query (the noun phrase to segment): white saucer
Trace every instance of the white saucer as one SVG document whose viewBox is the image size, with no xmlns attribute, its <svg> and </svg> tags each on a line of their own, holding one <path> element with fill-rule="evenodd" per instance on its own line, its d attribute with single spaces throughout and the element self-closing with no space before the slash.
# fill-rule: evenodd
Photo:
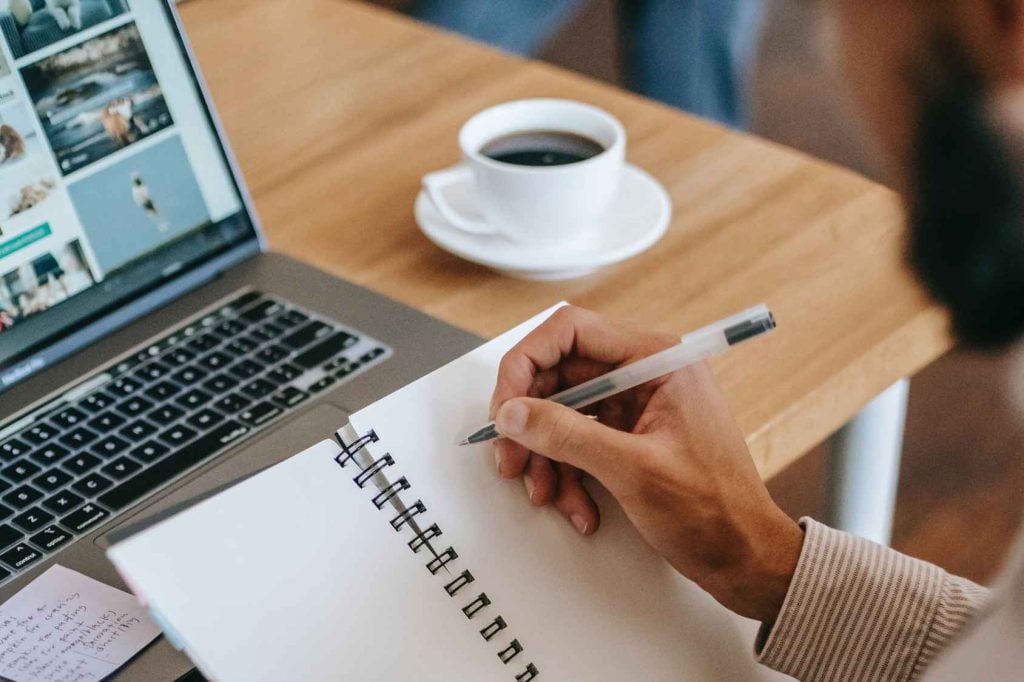
<svg viewBox="0 0 1024 682">
<path fill-rule="evenodd" d="M 617 196 L 608 212 L 589 239 L 565 247 L 535 246 L 512 243 L 503 237 L 468 234 L 452 226 L 437 210 L 422 190 L 415 203 L 415 218 L 423 233 L 437 246 L 464 259 L 489 267 L 504 274 L 521 279 L 546 281 L 576 278 L 639 254 L 652 246 L 664 235 L 670 222 L 672 208 L 669 196 L 660 183 L 646 172 L 632 165 L 626 165 Z M 445 193 L 453 208 L 468 215 L 479 215 L 469 183 L 449 187 Z"/>
</svg>

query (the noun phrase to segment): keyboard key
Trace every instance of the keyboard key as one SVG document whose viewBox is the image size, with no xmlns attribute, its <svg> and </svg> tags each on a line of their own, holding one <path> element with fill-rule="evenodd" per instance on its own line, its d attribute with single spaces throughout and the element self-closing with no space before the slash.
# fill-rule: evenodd
<svg viewBox="0 0 1024 682">
<path fill-rule="evenodd" d="M 29 449 L 28 445 L 22 441 L 15 439 L 10 439 L 0 444 L 0 458 L 4 461 L 12 461 L 23 455 L 28 453 Z"/>
<path fill-rule="evenodd" d="M 15 510 L 1 504 L 0 505 L 0 520 L 3 520 L 11 516 L 15 513 Z"/>
<path fill-rule="evenodd" d="M 240 320 L 236 319 L 229 319 L 214 328 L 214 332 L 227 339 L 236 336 L 245 331 L 248 325 Z"/>
<path fill-rule="evenodd" d="M 30 533 L 38 531 L 54 519 L 53 515 L 37 507 L 33 507 L 14 518 L 13 523 L 17 526 Z"/>
<path fill-rule="evenodd" d="M 221 339 L 215 335 L 210 333 L 205 333 L 188 342 L 187 346 L 190 350 L 197 353 L 205 353 L 215 348 L 220 345 Z"/>
<path fill-rule="evenodd" d="M 231 390 L 237 386 L 239 382 L 235 379 L 226 374 L 220 374 L 203 383 L 203 388 L 215 394 L 222 393 Z"/>
<path fill-rule="evenodd" d="M 23 534 L 10 525 L 0 525 L 0 549 L 6 548 L 19 541 L 23 538 Z"/>
<path fill-rule="evenodd" d="M 120 398 L 126 397 L 136 392 L 142 388 L 143 384 L 141 381 L 131 378 L 126 377 L 117 380 L 107 387 L 108 391 Z"/>
<path fill-rule="evenodd" d="M 22 485 L 5 494 L 2 499 L 5 504 L 16 509 L 23 509 L 39 500 L 43 496 L 41 492 L 27 485 Z"/>
<path fill-rule="evenodd" d="M 5 479 L 0 479 L 0 493 L 13 487 L 13 484 L 4 480 Z"/>
<path fill-rule="evenodd" d="M 98 473 L 94 472 L 74 483 L 72 489 L 85 497 L 92 497 L 112 486 L 114 482 Z M 136 464 L 135 466 L 141 466 Z"/>
<path fill-rule="evenodd" d="M 245 380 L 250 379 L 258 375 L 264 371 L 265 367 L 261 364 L 252 360 L 242 360 L 231 367 L 230 374 L 236 377 L 240 380 Z"/>
<path fill-rule="evenodd" d="M 225 350 L 232 353 L 237 356 L 242 357 L 247 355 L 257 348 L 261 345 L 247 336 L 243 336 L 233 340 L 225 346 Z"/>
<path fill-rule="evenodd" d="M 209 409 L 203 409 L 186 419 L 186 421 L 195 428 L 203 431 L 207 430 L 215 425 L 224 419 L 223 415 Z"/>
<path fill-rule="evenodd" d="M 71 451 L 59 445 L 53 444 L 48 444 L 32 452 L 30 458 L 41 465 L 46 466 L 55 464 L 70 455 Z"/>
<path fill-rule="evenodd" d="M 108 408 L 116 402 L 111 396 L 99 390 L 81 401 L 80 405 L 90 412 L 96 414 Z"/>
<path fill-rule="evenodd" d="M 309 394 L 294 387 L 287 387 L 272 396 L 272 401 L 282 407 L 287 408 L 293 407 L 308 398 Z"/>
<path fill-rule="evenodd" d="M 319 366 L 351 346 L 359 340 L 347 332 L 339 332 L 295 357 L 293 361 L 302 367 L 311 368 Z"/>
<path fill-rule="evenodd" d="M 291 309 L 278 317 L 278 322 L 284 324 L 287 326 L 296 326 L 308 320 L 309 316 L 299 310 Z"/>
<path fill-rule="evenodd" d="M 183 447 L 100 496 L 99 501 L 108 507 L 117 510 L 125 507 L 161 486 L 178 475 L 204 461 L 224 447 L 239 440 L 249 432 L 248 428 L 232 420 L 225 423 L 191 443 Z"/>
<path fill-rule="evenodd" d="M 171 405 L 163 405 L 154 410 L 147 415 L 148 419 L 161 426 L 167 426 L 175 421 L 185 414 L 184 410 Z"/>
<path fill-rule="evenodd" d="M 148 382 L 158 381 L 169 373 L 170 369 L 165 365 L 159 362 L 152 362 L 147 364 L 141 369 L 136 371 L 134 375 L 141 380 Z"/>
<path fill-rule="evenodd" d="M 100 460 L 96 457 L 87 453 L 81 453 L 69 459 L 62 463 L 63 467 L 76 475 L 82 475 L 100 464 Z"/>
<path fill-rule="evenodd" d="M 152 435 L 157 432 L 157 428 L 145 420 L 139 419 L 122 429 L 119 433 L 125 438 L 136 443 Z"/>
<path fill-rule="evenodd" d="M 19 543 L 10 549 L 0 554 L 0 561 L 16 571 L 22 570 L 36 561 L 42 558 L 42 553 L 28 545 L 23 543 Z"/>
<path fill-rule="evenodd" d="M 23 432 L 21 435 L 26 441 L 34 445 L 42 444 L 57 435 L 58 431 L 48 424 L 44 423 L 34 424 L 30 429 Z"/>
<path fill-rule="evenodd" d="M 170 428 L 160 434 L 159 438 L 173 448 L 181 445 L 195 437 L 198 434 L 193 430 L 182 425 L 177 425 Z"/>
<path fill-rule="evenodd" d="M 278 338 L 286 334 L 286 330 L 284 327 L 277 325 L 272 322 L 267 322 L 261 326 L 261 331 L 271 339 Z"/>
<path fill-rule="evenodd" d="M 198 382 L 206 378 L 208 374 L 199 368 L 193 367 L 187 367 L 173 374 L 171 378 L 178 383 L 187 386 Z"/>
<path fill-rule="evenodd" d="M 169 448 L 155 441 L 149 441 L 130 451 L 131 456 L 145 463 L 148 463 L 156 460 L 170 452 Z"/>
<path fill-rule="evenodd" d="M 130 444 L 123 439 L 117 436 L 108 436 L 94 444 L 90 449 L 91 452 L 101 457 L 108 458 L 115 456 L 126 450 Z"/>
<path fill-rule="evenodd" d="M 41 468 L 37 465 L 26 459 L 22 459 L 0 470 L 1 474 L 14 483 L 20 483 L 40 472 Z"/>
<path fill-rule="evenodd" d="M 290 364 L 285 364 L 280 366 L 268 373 L 267 377 L 272 381 L 282 384 L 288 383 L 303 373 L 303 371 Z"/>
<path fill-rule="evenodd" d="M 164 362 L 172 367 L 180 367 L 192 361 L 196 358 L 196 354 L 188 350 L 180 348 L 170 352 L 170 353 L 163 358 Z"/>
<path fill-rule="evenodd" d="M 162 381 L 145 390 L 147 396 L 157 401 L 164 401 L 169 399 L 181 391 L 181 389 L 172 383 L 166 381 Z"/>
<path fill-rule="evenodd" d="M 58 468 L 53 468 L 33 479 L 33 485 L 47 493 L 51 493 L 65 485 L 71 481 L 73 477 L 69 474 Z"/>
<path fill-rule="evenodd" d="M 100 433 L 107 433 L 114 429 L 123 425 L 127 422 L 126 418 L 113 411 L 108 411 L 89 421 L 88 426 L 92 429 Z"/>
<path fill-rule="evenodd" d="M 98 505 L 91 503 L 87 503 L 78 510 L 64 517 L 60 521 L 60 525 L 74 533 L 81 533 L 98 524 L 110 515 L 108 512 Z"/>
<path fill-rule="evenodd" d="M 295 350 L 301 349 L 329 335 L 334 331 L 332 327 L 321 321 L 312 321 L 283 339 L 281 343 Z"/>
<path fill-rule="evenodd" d="M 214 403 L 214 407 L 223 412 L 229 414 L 233 414 L 240 411 L 251 404 L 251 400 L 247 398 L 243 397 L 236 393 L 232 393 L 218 401 Z"/>
<path fill-rule="evenodd" d="M 314 383 L 306 387 L 310 393 L 318 393 L 328 388 L 337 381 L 333 376 L 327 375 Z"/>
<path fill-rule="evenodd" d="M 73 428 L 86 418 L 86 414 L 80 410 L 73 407 L 69 407 L 59 412 L 52 417 L 52 421 L 59 426 L 65 429 Z"/>
<path fill-rule="evenodd" d="M 272 382 L 266 379 L 258 379 L 243 387 L 242 390 L 245 394 L 257 399 L 269 396 L 277 390 L 278 386 Z"/>
<path fill-rule="evenodd" d="M 211 395 L 199 389 L 193 389 L 176 398 L 176 402 L 183 407 L 190 409 L 196 409 L 209 403 L 212 399 Z"/>
<path fill-rule="evenodd" d="M 255 291 L 250 291 L 240 296 L 236 299 L 226 305 L 222 310 L 236 312 L 262 298 L 263 294 Z"/>
<path fill-rule="evenodd" d="M 68 512 L 84 502 L 83 498 L 70 491 L 66 490 L 52 496 L 43 502 L 42 506 L 55 513 L 60 514 Z"/>
<path fill-rule="evenodd" d="M 127 416 L 132 417 L 139 416 L 152 408 L 154 403 L 140 396 L 134 396 L 117 405 L 117 409 Z"/>
<path fill-rule="evenodd" d="M 121 457 L 103 467 L 101 471 L 108 476 L 117 480 L 122 480 L 133 474 L 142 468 L 140 464 L 126 457 Z"/>
<path fill-rule="evenodd" d="M 233 358 L 229 355 L 220 351 L 215 351 L 200 359 L 199 362 L 205 367 L 211 370 L 217 371 L 227 366 L 233 362 Z"/>
<path fill-rule="evenodd" d="M 51 526 L 38 533 L 30 537 L 30 542 L 37 547 L 47 552 L 52 552 L 67 543 L 73 538 L 72 534 L 56 526 Z"/>
<path fill-rule="evenodd" d="M 279 345 L 269 345 L 261 350 L 255 355 L 257 359 L 269 365 L 273 365 L 278 363 L 287 358 L 290 353 Z"/>
<path fill-rule="evenodd" d="M 252 426 L 258 426 L 269 421 L 283 412 L 281 409 L 267 402 L 261 402 L 244 411 L 238 415 L 241 420 Z"/>
<path fill-rule="evenodd" d="M 60 438 L 60 442 L 73 449 L 85 446 L 94 441 L 98 436 L 93 432 L 83 427 L 79 427 L 67 433 Z"/>
<path fill-rule="evenodd" d="M 275 338 L 272 334 L 261 329 L 257 329 L 251 331 L 247 336 L 243 337 L 258 346 L 262 345 L 267 342 L 272 340 Z"/>
<path fill-rule="evenodd" d="M 242 312 L 238 317 L 249 322 L 257 322 L 265 320 L 275 316 L 284 310 L 283 306 L 279 303 L 271 299 L 267 299 L 253 306 Z"/>
</svg>

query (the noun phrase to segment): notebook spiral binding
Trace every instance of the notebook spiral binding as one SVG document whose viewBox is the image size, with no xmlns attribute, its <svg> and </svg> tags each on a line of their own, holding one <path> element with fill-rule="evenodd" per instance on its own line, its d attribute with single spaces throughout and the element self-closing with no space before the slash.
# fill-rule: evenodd
<svg viewBox="0 0 1024 682">
<path fill-rule="evenodd" d="M 450 566 L 460 557 L 451 545 L 438 553 L 430 543 L 443 535 L 442 530 L 435 522 L 424 526 L 420 522 L 427 509 L 425 504 L 419 499 L 407 506 L 399 496 L 412 488 L 411 483 L 403 476 L 391 482 L 384 472 L 397 464 L 389 453 L 375 459 L 366 448 L 380 440 L 373 429 L 347 444 L 341 431 L 335 433 L 335 439 L 342 450 L 334 460 L 343 469 L 357 472 L 352 480 L 360 490 L 373 483 L 377 492 L 370 500 L 379 511 L 390 505 L 397 513 L 389 522 L 397 533 L 408 527 L 414 535 L 407 544 L 415 555 L 426 547 L 432 558 L 424 565 L 432 575 L 445 574 L 443 588 L 451 598 L 456 599 L 463 589 L 476 581 L 473 575 L 468 569 L 455 574 Z M 485 642 L 490 643 L 501 633 L 509 626 L 501 615 L 492 617 L 484 612 L 493 605 L 486 593 L 481 592 L 460 609 L 468 620 L 490 618 L 479 632 Z M 518 639 L 512 639 L 495 654 L 503 664 L 510 665 L 525 651 Z M 539 677 L 540 671 L 531 661 L 513 678 L 518 682 L 529 682 Z"/>
</svg>

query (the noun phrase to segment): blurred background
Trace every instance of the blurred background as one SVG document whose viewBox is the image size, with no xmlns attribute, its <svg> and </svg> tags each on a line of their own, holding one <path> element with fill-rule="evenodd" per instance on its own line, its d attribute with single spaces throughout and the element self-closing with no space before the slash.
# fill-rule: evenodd
<svg viewBox="0 0 1024 682">
<path fill-rule="evenodd" d="M 513 53 L 542 60 L 606 81 L 725 125 L 746 130 L 856 170 L 883 183 L 867 141 L 845 99 L 831 56 L 832 37 L 827 14 L 818 3 L 808 0 L 366 0 Z M 956 350 L 913 379 L 893 539 L 895 548 L 980 582 L 989 582 L 997 571 L 1022 517 L 1024 481 L 1024 428 L 1001 387 L 1007 383 L 1009 357 L 970 354 Z M 791 515 L 824 517 L 823 478 L 829 455 L 827 443 L 770 482 L 771 493 Z"/>
</svg>

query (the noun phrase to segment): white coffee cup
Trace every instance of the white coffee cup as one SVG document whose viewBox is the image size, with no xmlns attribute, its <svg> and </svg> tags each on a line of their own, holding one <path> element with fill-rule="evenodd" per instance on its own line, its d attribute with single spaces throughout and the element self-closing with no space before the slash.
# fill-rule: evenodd
<svg viewBox="0 0 1024 682">
<path fill-rule="evenodd" d="M 425 192 L 442 216 L 454 227 L 471 234 L 498 235 L 512 242 L 545 245 L 566 244 L 586 239 L 607 210 L 617 191 L 625 162 L 626 136 L 622 124 L 610 114 L 593 106 L 569 100 L 547 99 L 530 99 L 505 103 L 482 111 L 465 123 L 458 135 L 463 161 L 454 167 L 427 175 L 423 180 Z M 579 162 L 552 166 L 526 166 L 497 161 L 484 155 L 481 150 L 495 139 L 531 131 L 545 131 L 569 133 L 591 139 L 603 146 L 604 152 Z M 469 182 L 482 217 L 468 215 L 456 209 L 445 197 L 446 187 Z"/>
</svg>

